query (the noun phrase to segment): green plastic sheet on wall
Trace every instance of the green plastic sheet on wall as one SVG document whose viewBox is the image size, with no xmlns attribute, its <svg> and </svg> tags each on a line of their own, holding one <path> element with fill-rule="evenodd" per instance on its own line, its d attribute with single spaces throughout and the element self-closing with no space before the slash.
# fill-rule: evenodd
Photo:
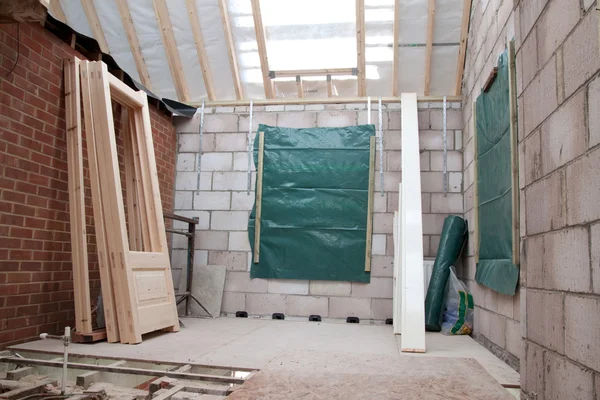
<svg viewBox="0 0 600 400">
<path fill-rule="evenodd" d="M 477 282 L 503 294 L 514 295 L 519 276 L 519 267 L 512 262 L 512 196 L 509 85 L 508 55 L 506 51 L 499 57 L 497 77 L 488 91 L 479 96 L 476 103 L 477 164 L 478 204 L 479 214 L 478 218 L 479 228 L 479 262 L 477 266 L 475 278 Z"/>
<path fill-rule="evenodd" d="M 366 233 L 368 198 L 370 139 L 375 133 L 374 124 L 339 128 L 311 128 L 303 129 L 283 128 L 260 125 L 257 132 L 264 132 L 264 151 L 259 263 L 252 263 L 251 278 L 264 278 L 369 282 L 371 274 L 365 271 Z M 254 248 L 255 206 L 250 214 L 248 228 L 250 244 Z M 254 147 L 254 163 L 258 166 L 258 133 Z"/>
</svg>

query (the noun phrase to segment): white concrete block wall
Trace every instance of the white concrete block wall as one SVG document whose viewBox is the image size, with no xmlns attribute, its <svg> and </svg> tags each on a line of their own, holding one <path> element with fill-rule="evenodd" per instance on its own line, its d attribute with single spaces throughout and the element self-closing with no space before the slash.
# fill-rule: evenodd
<svg viewBox="0 0 600 400">
<path fill-rule="evenodd" d="M 175 203 L 175 213 L 200 218 L 195 246 L 197 263 L 228 266 L 222 309 L 222 313 L 245 311 L 252 315 L 269 315 L 278 311 L 290 316 L 305 316 L 316 314 L 330 318 L 357 316 L 363 319 L 382 320 L 392 317 L 392 272 L 393 254 L 392 223 L 398 202 L 398 185 L 401 179 L 401 118 L 399 104 L 384 105 L 383 121 L 384 137 L 384 189 L 382 197 L 379 170 L 379 153 L 376 160 L 373 226 L 371 284 L 345 282 L 250 279 L 251 257 L 247 230 L 248 216 L 254 204 L 255 173 L 252 173 L 251 192 L 247 194 L 247 139 L 249 118 L 247 107 L 222 107 L 206 109 L 200 168 L 200 186 L 198 191 L 197 153 L 199 148 L 199 116 L 178 123 L 178 149 Z M 427 258 L 435 256 L 444 218 L 450 214 L 463 215 L 462 179 L 463 175 L 462 134 L 461 127 L 462 111 L 460 103 L 449 103 L 447 141 L 448 194 L 444 195 L 442 118 L 441 103 L 419 103 L 419 114 L 424 235 L 424 253 Z M 254 107 L 253 130 L 261 123 L 286 127 L 329 127 L 361 124 L 367 121 L 366 106 L 361 104 L 337 105 L 316 105 L 305 105 Z M 177 277 L 185 266 L 187 239 L 176 237 L 173 241 L 173 270 Z M 377 105 L 373 104 L 371 122 L 378 123 Z"/>
</svg>

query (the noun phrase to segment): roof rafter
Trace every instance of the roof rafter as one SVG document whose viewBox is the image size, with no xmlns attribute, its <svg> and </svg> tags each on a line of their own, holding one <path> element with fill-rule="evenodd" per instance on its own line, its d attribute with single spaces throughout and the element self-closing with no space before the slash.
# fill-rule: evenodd
<svg viewBox="0 0 600 400">
<path fill-rule="evenodd" d="M 109 52 L 109 48 L 95 7 L 93 1 L 94 0 L 81 0 L 81 4 L 83 8 L 89 25 L 93 35 L 95 39 L 98 43 L 102 52 L 108 54 Z"/>
<path fill-rule="evenodd" d="M 235 44 L 231 27 L 227 5 L 227 0 L 219 0 L 219 7 L 228 50 L 228 54 L 232 73 L 233 81 L 237 99 L 241 101 L 244 97 L 243 92 L 243 88 L 241 83 L 239 69 L 237 61 L 237 57 L 235 51 Z"/>
<path fill-rule="evenodd" d="M 274 98 L 274 91 L 269 72 L 269 66 L 266 46 L 265 33 L 260 6 L 260 0 L 251 0 L 252 8 L 252 12 L 256 37 L 261 69 L 266 98 L 270 99 Z"/>
<path fill-rule="evenodd" d="M 358 96 L 362 97 L 366 96 L 366 68 L 365 45 L 365 0 L 356 0 L 356 24 L 357 46 L 357 61 L 358 77 L 357 81 L 358 89 Z"/>
<path fill-rule="evenodd" d="M 433 39 L 434 29 L 435 4 L 435 0 L 428 0 L 428 28 L 427 32 L 426 53 L 425 70 L 425 74 L 424 95 L 428 97 L 430 90 L 431 72 Z"/>
<path fill-rule="evenodd" d="M 117 5 L 118 11 L 120 15 L 123 27 L 125 31 L 141 82 L 144 86 L 150 90 L 152 89 L 152 85 L 145 61 L 142 54 L 141 47 L 128 6 L 127 0 L 115 0 Z"/>
<path fill-rule="evenodd" d="M 393 75 L 392 96 L 398 96 L 398 84 L 399 76 L 398 78 L 399 55 L 399 26 L 400 22 L 399 9 L 399 0 L 394 0 L 394 5 L 393 10 L 394 14 L 393 25 L 393 58 L 392 71 Z"/>
<path fill-rule="evenodd" d="M 464 0 L 463 7 L 460 44 L 457 65 L 457 70 L 455 91 L 455 95 L 460 95 L 462 91 L 462 78 L 465 66 L 466 52 L 467 43 L 471 10 L 472 4 L 472 0 Z"/>
<path fill-rule="evenodd" d="M 189 94 L 187 84 L 183 72 L 183 68 L 177 47 L 173 30 L 166 3 L 166 0 L 153 0 L 153 3 L 155 14 L 161 34 L 169 66 L 179 102 L 180 101 L 189 102 Z"/>
<path fill-rule="evenodd" d="M 61 22 L 66 24 L 67 20 L 66 21 L 66 17 L 59 0 L 50 0 L 50 10 L 53 15 Z"/>
<path fill-rule="evenodd" d="M 196 47 L 196 49 L 208 98 L 211 102 L 216 99 L 215 94 L 212 76 L 202 34 L 195 0 L 186 0 L 186 6 L 188 13 Z"/>
</svg>

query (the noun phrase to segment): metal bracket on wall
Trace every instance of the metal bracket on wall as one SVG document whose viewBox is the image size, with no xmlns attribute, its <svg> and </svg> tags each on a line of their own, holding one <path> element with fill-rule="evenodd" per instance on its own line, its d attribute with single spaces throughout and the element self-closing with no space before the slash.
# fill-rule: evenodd
<svg viewBox="0 0 600 400">
<path fill-rule="evenodd" d="M 385 196 L 384 195 L 384 185 L 383 162 L 383 139 L 382 116 L 382 99 L 383 98 L 379 97 L 378 104 L 379 107 L 378 112 L 378 119 L 379 127 L 378 131 L 379 151 L 379 165 L 380 183 L 380 187 L 381 197 Z"/>
<path fill-rule="evenodd" d="M 253 100 L 250 101 L 249 116 L 249 126 L 247 138 L 247 151 L 248 155 L 247 160 L 247 195 L 250 195 L 251 189 L 251 164 L 252 160 L 253 142 L 252 137 L 253 115 Z"/>
<path fill-rule="evenodd" d="M 447 161 L 447 106 L 446 95 L 443 98 L 443 176 L 444 196 L 447 196 L 448 190 L 448 184 Z"/>
<path fill-rule="evenodd" d="M 197 192 L 201 191 L 200 190 L 201 178 L 201 157 L 202 153 L 203 131 L 204 120 L 205 106 L 205 102 L 203 101 L 201 106 L 200 113 L 199 136 L 199 145 L 198 149 L 196 166 L 197 172 Z"/>
</svg>

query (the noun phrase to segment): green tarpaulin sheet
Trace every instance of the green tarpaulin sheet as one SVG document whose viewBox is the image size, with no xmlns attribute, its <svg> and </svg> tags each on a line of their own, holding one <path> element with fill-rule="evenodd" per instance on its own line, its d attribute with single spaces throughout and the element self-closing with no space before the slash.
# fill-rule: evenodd
<svg viewBox="0 0 600 400">
<path fill-rule="evenodd" d="M 311 128 L 303 129 L 283 128 L 260 125 L 257 131 L 264 132 L 264 154 L 259 263 L 252 263 L 251 278 L 265 278 L 370 282 L 370 274 L 365 271 L 366 233 L 368 198 L 370 139 L 375 133 L 374 124 L 339 128 Z M 250 243 L 254 247 L 255 219 L 255 207 L 250 215 L 248 228 Z M 257 134 L 254 147 L 254 162 L 258 166 L 258 148 L 259 142 Z"/>
<path fill-rule="evenodd" d="M 476 269 L 476 281 L 503 294 L 514 295 L 519 276 L 519 267 L 512 262 L 513 249 L 512 236 L 512 200 L 511 157 L 508 56 L 506 50 L 499 58 L 497 76 L 490 89 L 479 96 L 476 103 L 477 166 L 479 242 L 479 262 Z"/>
</svg>

